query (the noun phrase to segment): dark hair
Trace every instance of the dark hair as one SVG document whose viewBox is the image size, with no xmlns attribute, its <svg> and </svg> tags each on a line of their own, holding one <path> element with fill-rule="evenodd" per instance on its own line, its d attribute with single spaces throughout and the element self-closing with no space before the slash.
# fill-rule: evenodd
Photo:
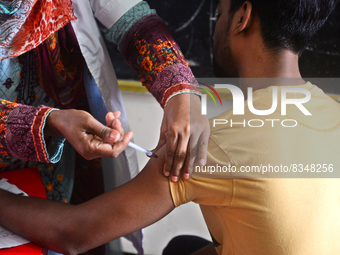
<svg viewBox="0 0 340 255">
<path fill-rule="evenodd" d="M 264 39 L 265 46 L 270 49 L 280 50 L 283 49 L 289 49 L 296 53 L 299 53 L 307 47 L 310 40 L 318 30 L 322 27 L 337 4 L 338 0 L 249 0 L 252 4 L 254 10 L 258 13 L 261 24 L 262 35 Z M 245 0 L 230 0 L 230 11 L 231 17 L 240 8 L 241 8 Z"/>
</svg>

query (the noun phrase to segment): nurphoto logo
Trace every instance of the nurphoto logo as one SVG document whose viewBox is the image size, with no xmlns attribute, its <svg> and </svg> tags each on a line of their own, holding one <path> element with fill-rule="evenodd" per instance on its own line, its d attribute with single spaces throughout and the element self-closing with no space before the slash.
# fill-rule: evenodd
<svg viewBox="0 0 340 255">
<path fill-rule="evenodd" d="M 279 95 L 277 87 L 272 87 L 272 104 L 269 109 L 263 110 L 255 109 L 253 102 L 253 88 L 249 87 L 247 89 L 247 105 L 250 112 L 255 115 L 260 116 L 267 116 L 273 114 L 278 108 L 279 97 L 280 97 L 281 107 L 281 116 L 287 116 L 287 105 L 295 105 L 304 115 L 308 116 L 312 115 L 303 104 L 307 103 L 311 98 L 311 94 L 309 90 L 297 87 L 281 87 L 281 95 Z M 207 95 L 209 95 L 213 100 L 217 107 L 217 103 L 212 93 L 207 89 L 210 89 L 217 97 L 222 107 L 222 100 L 216 89 L 231 91 L 233 108 L 232 106 L 233 115 L 244 115 L 245 111 L 245 97 L 241 89 L 235 85 L 227 84 L 216 84 L 212 86 L 202 83 L 198 83 L 201 85 L 199 89 L 207 94 L 201 94 L 201 111 L 202 115 L 207 115 Z M 240 125 L 252 127 L 263 127 L 267 121 L 273 128 L 276 122 L 280 122 L 283 127 L 296 127 L 299 123 L 293 119 L 255 119 L 245 120 L 241 122 L 233 122 L 233 120 L 219 119 L 213 119 L 213 126 L 220 125 L 230 124 L 230 126 Z M 298 93 L 302 94 L 301 98 L 288 98 L 288 93 Z"/>
</svg>

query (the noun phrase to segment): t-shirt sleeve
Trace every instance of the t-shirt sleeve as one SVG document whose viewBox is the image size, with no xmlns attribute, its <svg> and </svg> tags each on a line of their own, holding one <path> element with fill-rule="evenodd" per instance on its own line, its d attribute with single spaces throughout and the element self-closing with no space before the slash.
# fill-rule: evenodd
<svg viewBox="0 0 340 255">
<path fill-rule="evenodd" d="M 188 180 L 181 179 L 176 183 L 169 180 L 171 193 L 173 201 L 176 207 L 189 202 L 192 201 L 201 205 L 220 206 L 229 206 L 232 198 L 233 190 L 233 179 L 229 178 L 216 178 L 208 173 L 200 174 L 195 174 L 195 165 L 192 177 Z M 206 169 L 210 166 L 216 166 L 216 164 L 225 165 L 230 165 L 229 159 L 221 148 L 211 139 L 209 141 Z"/>
</svg>

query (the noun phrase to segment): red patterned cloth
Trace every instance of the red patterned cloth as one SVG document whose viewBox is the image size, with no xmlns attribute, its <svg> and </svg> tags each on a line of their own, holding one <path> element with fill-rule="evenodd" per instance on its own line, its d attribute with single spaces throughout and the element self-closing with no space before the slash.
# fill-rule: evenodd
<svg viewBox="0 0 340 255">
<path fill-rule="evenodd" d="M 70 23 L 51 35 L 36 48 L 32 50 L 34 54 L 33 60 L 37 82 L 47 95 L 57 103 L 57 107 L 63 109 L 74 108 L 78 106 L 80 97 L 84 86 L 83 81 L 83 74 L 85 63 L 85 61 L 82 54 L 75 34 L 71 24 Z"/>
<path fill-rule="evenodd" d="M 37 107 L 28 106 L 10 102 L 6 100 L 0 99 L 0 153 L 12 157 L 34 161 L 49 162 L 48 157 L 45 151 L 45 147 L 43 135 L 43 124 L 45 119 L 52 108 L 43 106 Z M 0 168 L 4 166 L 0 163 Z"/>
<path fill-rule="evenodd" d="M 50 35 L 64 26 L 72 20 L 77 19 L 74 15 L 72 0 L 20 0 L 16 2 L 21 2 L 20 8 L 15 13 L 10 15 L 2 12 L 0 12 L 0 61 L 18 56 L 38 46 L 42 42 L 47 39 Z"/>
<path fill-rule="evenodd" d="M 169 99 L 176 94 L 187 92 L 191 92 L 196 94 L 200 94 L 199 90 L 192 84 L 196 84 L 194 76 L 178 45 L 174 40 L 171 34 L 162 20 L 155 14 L 151 14 L 145 16 L 137 21 L 124 36 L 120 43 L 120 50 L 128 62 L 137 72 L 142 83 L 154 96 L 163 108 Z"/>
</svg>

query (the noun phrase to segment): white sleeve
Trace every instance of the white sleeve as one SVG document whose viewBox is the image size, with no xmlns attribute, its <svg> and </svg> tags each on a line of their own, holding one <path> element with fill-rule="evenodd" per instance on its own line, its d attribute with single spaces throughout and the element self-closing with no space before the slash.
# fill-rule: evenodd
<svg viewBox="0 0 340 255">
<path fill-rule="evenodd" d="M 106 27 L 109 28 L 113 26 L 123 15 L 135 5 L 143 0 L 89 0 L 95 17 Z"/>
</svg>

